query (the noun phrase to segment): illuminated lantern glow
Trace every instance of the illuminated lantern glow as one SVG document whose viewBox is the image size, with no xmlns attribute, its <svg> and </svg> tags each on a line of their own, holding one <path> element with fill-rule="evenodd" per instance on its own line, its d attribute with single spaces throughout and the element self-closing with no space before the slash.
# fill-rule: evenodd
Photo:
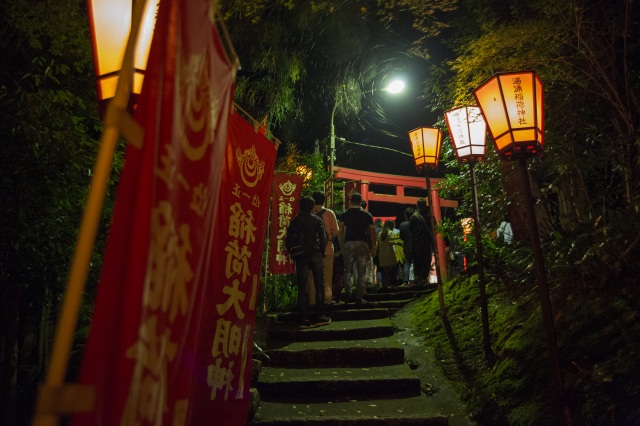
<svg viewBox="0 0 640 426">
<path fill-rule="evenodd" d="M 460 162 L 478 161 L 482 161 L 485 155 L 486 125 L 479 107 L 471 106 L 467 106 L 458 108 L 445 112 L 445 116 L 449 132 L 456 155 Z"/>
<path fill-rule="evenodd" d="M 121 68 L 125 50 L 130 32 L 134 0 L 88 0 L 88 9 L 94 56 L 94 62 L 97 84 L 98 100 L 103 101 L 114 97 L 118 81 L 118 74 Z M 131 87 L 131 93 L 135 95 L 141 93 L 144 75 L 146 68 L 158 7 L 160 0 L 147 0 L 146 3 L 134 57 L 134 80 Z"/>
<path fill-rule="evenodd" d="M 474 226 L 474 219 L 472 218 L 463 218 L 459 221 L 461 222 L 461 226 L 463 230 L 463 235 L 465 236 L 473 234 Z"/>
<path fill-rule="evenodd" d="M 296 173 L 301 176 L 303 177 L 303 182 L 308 184 L 311 180 L 313 176 L 313 170 L 303 165 L 300 165 L 296 167 Z"/>
<path fill-rule="evenodd" d="M 474 91 L 474 96 L 480 108 L 491 133 L 497 151 L 501 159 L 508 160 L 542 154 L 544 143 L 543 83 L 534 71 L 523 71 L 521 72 L 512 72 L 498 73 L 486 81 Z"/>
<path fill-rule="evenodd" d="M 442 133 L 439 129 L 428 127 L 420 127 L 409 132 L 408 134 L 412 146 L 413 154 L 417 171 L 420 172 L 426 168 L 437 168 L 439 161 L 442 139 Z"/>
</svg>

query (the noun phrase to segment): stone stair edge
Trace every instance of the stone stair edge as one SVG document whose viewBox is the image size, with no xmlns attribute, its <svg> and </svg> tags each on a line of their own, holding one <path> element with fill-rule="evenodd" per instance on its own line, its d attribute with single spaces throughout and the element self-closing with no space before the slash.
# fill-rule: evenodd
<svg viewBox="0 0 640 426">
<path fill-rule="evenodd" d="M 273 402 L 263 400 L 255 418 L 249 425 L 286 424 L 359 425 L 375 424 L 394 425 L 414 424 L 419 425 L 448 425 L 448 419 L 428 402 L 428 397 L 421 395 L 417 396 L 388 399 L 365 399 L 322 402 L 306 399 Z M 362 417 L 362 413 L 367 413 L 367 417 Z"/>
</svg>

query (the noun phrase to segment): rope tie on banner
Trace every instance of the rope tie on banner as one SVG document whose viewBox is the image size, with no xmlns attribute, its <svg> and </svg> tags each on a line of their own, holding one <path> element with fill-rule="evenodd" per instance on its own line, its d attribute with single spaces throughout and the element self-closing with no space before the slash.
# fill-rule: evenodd
<svg viewBox="0 0 640 426">
<path fill-rule="evenodd" d="M 266 122 L 267 116 L 262 122 L 257 120 L 251 116 L 248 112 L 241 107 L 235 102 L 233 103 L 234 109 L 239 111 L 248 119 L 252 122 L 255 131 L 257 132 L 265 121 L 265 137 L 270 140 L 275 144 L 276 151 L 280 147 L 281 142 L 278 138 L 274 136 L 272 132 L 266 129 Z"/>
</svg>

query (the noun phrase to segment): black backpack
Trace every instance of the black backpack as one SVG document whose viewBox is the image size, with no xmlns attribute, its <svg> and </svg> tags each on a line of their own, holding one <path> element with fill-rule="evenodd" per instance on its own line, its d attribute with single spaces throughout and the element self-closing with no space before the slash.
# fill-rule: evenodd
<svg viewBox="0 0 640 426">
<path fill-rule="evenodd" d="M 306 252 L 305 242 L 305 238 L 304 234 L 301 230 L 297 229 L 291 229 L 294 227 L 290 227 L 287 233 L 286 243 L 286 247 L 292 260 L 298 260 L 304 257 Z M 297 225 L 295 228 L 299 228 Z"/>
<path fill-rule="evenodd" d="M 285 246 L 292 260 L 299 260 L 309 255 L 312 249 L 306 239 L 305 230 L 303 224 L 301 223 L 300 216 L 297 216 L 290 224 L 288 228 L 285 240 Z"/>
</svg>

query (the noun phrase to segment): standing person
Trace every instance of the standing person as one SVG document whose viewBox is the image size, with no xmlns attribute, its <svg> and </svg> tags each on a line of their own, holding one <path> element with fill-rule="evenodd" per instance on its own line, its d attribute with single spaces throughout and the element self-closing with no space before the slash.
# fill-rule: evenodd
<svg viewBox="0 0 640 426">
<path fill-rule="evenodd" d="M 333 304 L 339 303 L 341 299 L 341 293 L 343 288 L 343 284 L 344 264 L 339 239 L 335 238 L 333 241 L 334 254 L 333 267 L 332 288 Z M 336 214 L 338 221 L 340 221 L 341 215 Z"/>
<path fill-rule="evenodd" d="M 372 215 L 361 208 L 362 199 L 360 193 L 351 193 L 349 208 L 342 214 L 339 227 L 340 241 L 344 264 L 344 271 L 343 278 L 345 293 L 345 301 L 349 302 L 353 292 L 353 284 L 351 280 L 354 264 L 357 268 L 357 277 L 354 298 L 357 304 L 367 303 L 363 298 L 365 289 L 367 265 L 376 253 L 376 240 Z"/>
<path fill-rule="evenodd" d="M 384 224 L 383 228 L 378 235 L 377 240 L 379 266 L 382 274 L 382 288 L 386 289 L 393 284 L 392 276 L 394 268 L 393 268 L 397 263 L 396 257 L 393 245 L 394 237 L 394 230 L 395 224 L 393 220 L 387 220 Z"/>
<path fill-rule="evenodd" d="M 409 207 L 404 210 L 404 221 L 400 222 L 399 229 L 400 233 L 399 236 L 403 243 L 404 261 L 402 274 L 404 283 L 407 285 L 411 285 L 410 278 L 410 272 L 413 261 L 412 248 L 412 235 L 409 226 L 409 220 L 415 210 L 411 207 Z"/>
<path fill-rule="evenodd" d="M 365 286 L 377 284 L 376 283 L 375 260 L 373 256 L 367 264 L 365 275 Z M 362 200 L 360 204 L 361 204 L 361 209 L 366 211 L 368 204 L 365 200 Z M 375 240 L 377 234 L 379 231 L 376 227 L 375 231 L 374 240 Z M 366 238 L 367 243 L 369 244 L 370 239 Z M 354 271 L 356 278 L 357 280 L 357 271 Z"/>
<path fill-rule="evenodd" d="M 320 192 L 314 192 L 313 197 L 315 204 L 311 212 L 321 218 L 323 222 L 327 238 L 327 243 L 324 252 L 325 257 L 323 261 L 324 267 L 323 271 L 324 287 L 324 303 L 329 305 L 332 304 L 332 286 L 333 276 L 334 248 L 333 239 L 338 237 L 339 232 L 338 225 L 335 213 L 330 209 L 324 207 L 325 197 L 324 193 Z M 309 305 L 316 305 L 315 290 L 315 282 L 311 273 L 309 285 Z"/>
<path fill-rule="evenodd" d="M 505 217 L 497 230 L 497 240 L 503 240 L 506 244 L 510 244 L 512 240 L 513 235 L 511 226 L 507 216 Z"/>
<path fill-rule="evenodd" d="M 425 198 L 421 198 L 417 200 L 417 209 L 409 219 L 409 228 L 412 235 L 412 248 L 414 271 L 416 281 L 420 284 L 425 284 L 429 282 L 429 277 L 431 268 L 432 252 L 432 233 L 431 218 L 428 212 Z"/>
<path fill-rule="evenodd" d="M 327 244 L 323 221 L 311 212 L 315 203 L 312 197 L 303 197 L 300 201 L 299 214 L 290 222 L 285 239 L 285 245 L 295 263 L 298 288 L 298 301 L 301 324 L 302 328 L 311 326 L 308 313 L 309 307 L 309 287 L 308 283 L 309 273 L 313 274 L 314 280 L 317 284 L 315 289 L 316 303 L 315 309 L 316 313 L 315 324 L 328 324 L 331 320 L 324 313 L 324 294 L 323 265 L 324 251 Z"/>
<path fill-rule="evenodd" d="M 378 255 L 379 249 L 378 245 L 378 250 L 373 258 L 374 276 L 374 285 L 381 285 L 382 281 L 382 273 L 380 268 Z M 378 218 L 374 222 L 374 227 L 375 231 L 376 239 L 382 231 L 384 226 L 382 219 Z"/>
</svg>

